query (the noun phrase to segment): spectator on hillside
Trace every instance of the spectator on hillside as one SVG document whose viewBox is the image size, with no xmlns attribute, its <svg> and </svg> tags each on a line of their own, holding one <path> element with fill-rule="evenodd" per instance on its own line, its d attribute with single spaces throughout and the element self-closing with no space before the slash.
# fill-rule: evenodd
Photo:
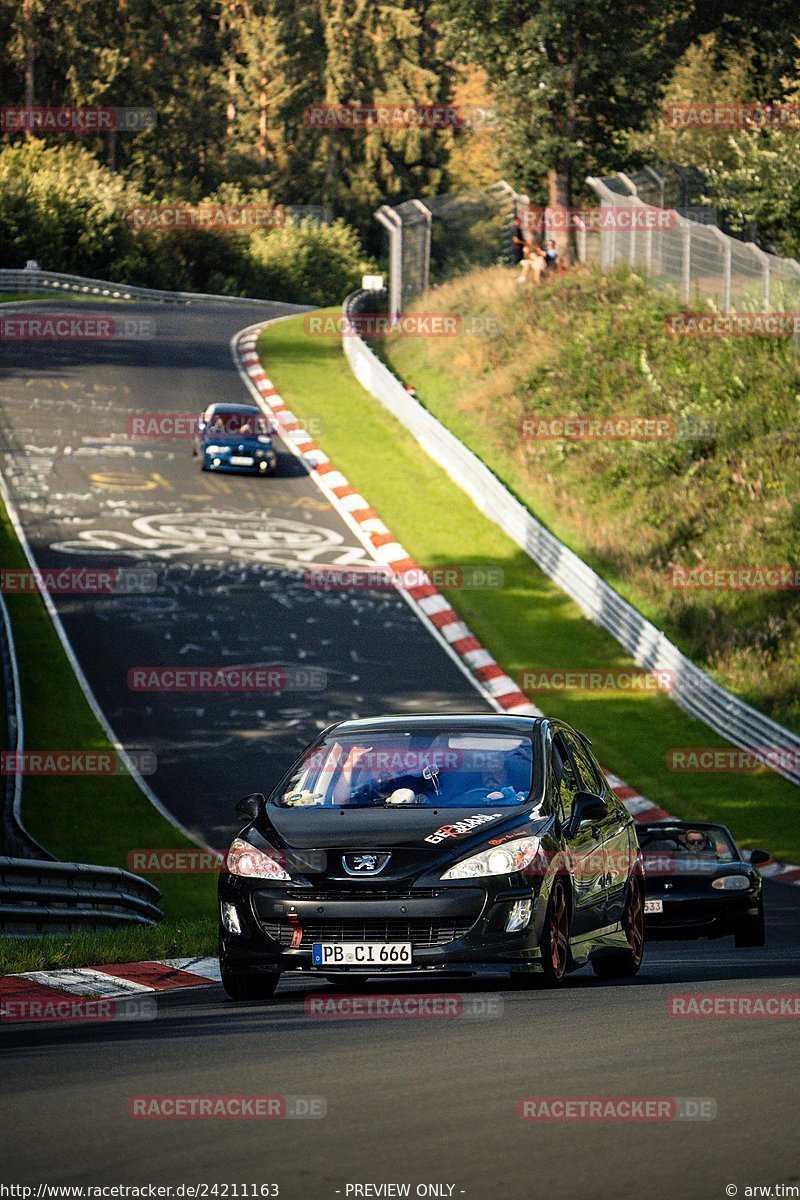
<svg viewBox="0 0 800 1200">
<path fill-rule="evenodd" d="M 511 241 L 511 266 L 517 266 L 523 261 L 526 242 L 521 216 L 516 215 L 513 222 Z"/>
<path fill-rule="evenodd" d="M 534 282 L 539 282 L 546 267 L 546 262 L 543 248 L 526 242 L 523 249 L 523 259 L 520 265 L 521 273 L 517 279 L 517 283 L 525 283 L 530 276 Z"/>
<path fill-rule="evenodd" d="M 548 270 L 556 270 L 558 266 L 558 251 L 556 243 L 552 238 L 546 242 L 543 250 L 546 266 Z"/>
</svg>

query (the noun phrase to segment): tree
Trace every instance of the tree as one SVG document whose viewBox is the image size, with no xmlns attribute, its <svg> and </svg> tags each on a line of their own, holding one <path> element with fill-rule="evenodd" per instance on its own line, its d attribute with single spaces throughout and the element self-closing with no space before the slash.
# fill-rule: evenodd
<svg viewBox="0 0 800 1200">
<path fill-rule="evenodd" d="M 736 159 L 729 129 L 722 127 L 674 124 L 664 118 L 671 106 L 703 105 L 711 101 L 720 105 L 754 100 L 759 87 L 751 51 L 729 48 L 721 51 L 716 34 L 706 34 L 691 45 L 678 62 L 664 89 L 662 102 L 651 114 L 647 123 L 641 130 L 623 131 L 615 140 L 621 162 L 628 163 L 632 160 L 656 166 L 671 164 L 706 172 L 714 165 L 733 165 Z"/>
<path fill-rule="evenodd" d="M 506 112 L 507 135 L 503 144 L 504 168 L 537 198 L 556 206 L 570 206 L 580 192 L 585 175 L 621 167 L 616 132 L 641 128 L 659 102 L 677 57 L 701 34 L 727 19 L 726 35 L 730 44 L 742 42 L 752 6 L 748 3 L 675 4 L 670 0 L 494 0 L 489 8 L 478 0 L 448 0 L 446 11 L 462 55 L 483 65 Z M 542 188 L 543 175 L 547 181 L 546 193 Z"/>
<path fill-rule="evenodd" d="M 729 131 L 725 155 L 710 159 L 705 166 L 715 201 L 725 207 L 730 225 L 740 231 L 755 223 L 758 227 L 760 239 L 773 252 L 794 257 L 800 256 L 800 56 L 790 76 L 784 79 L 784 94 L 779 100 L 776 112 L 782 108 L 791 118 L 786 124 L 756 125 Z M 800 53 L 800 39 L 795 39 L 796 52 Z"/>
<path fill-rule="evenodd" d="M 316 102 L 331 105 L 436 105 L 449 97 L 450 73 L 442 58 L 438 33 L 431 19 L 430 0 L 388 0 L 379 6 L 363 0 L 318 0 L 325 47 L 324 92 Z M 377 206 L 435 192 L 442 183 L 447 155 L 440 130 L 412 126 L 392 128 L 330 129 L 318 132 L 319 146 L 315 159 L 323 173 L 319 183 L 323 205 L 327 210 L 361 222 Z"/>
</svg>

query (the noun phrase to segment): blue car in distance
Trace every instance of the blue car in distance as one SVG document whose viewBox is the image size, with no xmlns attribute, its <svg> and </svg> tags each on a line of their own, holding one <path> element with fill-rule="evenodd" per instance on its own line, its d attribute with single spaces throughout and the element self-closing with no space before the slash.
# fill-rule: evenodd
<svg viewBox="0 0 800 1200">
<path fill-rule="evenodd" d="M 199 418 L 194 437 L 194 454 L 199 457 L 202 470 L 245 472 L 263 475 L 275 473 L 277 458 L 273 445 L 274 430 L 267 419 L 257 407 L 251 405 L 218 403 L 210 406 Z"/>
</svg>

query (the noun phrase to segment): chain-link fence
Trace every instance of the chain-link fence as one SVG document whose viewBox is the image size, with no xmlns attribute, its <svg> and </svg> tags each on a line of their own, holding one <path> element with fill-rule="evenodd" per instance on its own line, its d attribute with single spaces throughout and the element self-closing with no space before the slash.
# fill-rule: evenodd
<svg viewBox="0 0 800 1200">
<path fill-rule="evenodd" d="M 389 308 L 394 313 L 402 312 L 429 288 L 472 269 L 516 261 L 510 251 L 514 217 L 520 216 L 535 242 L 573 230 L 579 261 L 598 264 L 604 271 L 622 263 L 647 276 L 656 286 L 677 292 L 683 304 L 710 303 L 720 312 L 800 312 L 800 263 L 765 252 L 756 243 L 731 236 L 719 228 L 720 213 L 704 201 L 704 178 L 699 171 L 675 167 L 659 172 L 649 167 L 631 176 L 620 173 L 604 178 L 589 177 L 587 181 L 600 200 L 599 209 L 532 209 L 527 198 L 502 181 L 484 190 L 411 200 L 394 207 L 384 206 L 375 214 L 389 235 Z"/>
<path fill-rule="evenodd" d="M 393 207 L 383 206 L 375 215 L 389 235 L 390 288 L 390 310 L 398 314 L 431 287 L 471 270 L 511 261 L 511 240 L 514 216 L 529 201 L 503 181 L 484 190 L 449 194 L 423 199 L 414 199 Z"/>
<path fill-rule="evenodd" d="M 589 235 L 590 249 L 580 257 L 597 261 L 604 270 L 623 263 L 646 275 L 655 285 L 676 290 L 684 304 L 706 300 L 721 312 L 800 312 L 800 263 L 767 253 L 752 242 L 736 239 L 708 221 L 715 217 L 714 210 L 703 206 L 682 205 L 683 211 L 670 206 L 666 181 L 653 170 L 630 177 L 622 174 L 605 178 L 590 177 L 587 182 L 600 199 L 600 212 Z"/>
</svg>

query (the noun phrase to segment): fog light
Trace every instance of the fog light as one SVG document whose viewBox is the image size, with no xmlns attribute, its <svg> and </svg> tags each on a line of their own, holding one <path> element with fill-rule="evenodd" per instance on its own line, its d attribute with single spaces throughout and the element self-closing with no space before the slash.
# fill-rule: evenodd
<svg viewBox="0 0 800 1200">
<path fill-rule="evenodd" d="M 212 462 L 212 466 L 216 467 L 220 467 L 221 462 L 220 458 L 216 457 L 218 458 L 214 458 Z"/>
<path fill-rule="evenodd" d="M 262 461 L 259 463 L 259 467 L 262 472 L 266 471 L 268 467 L 268 463 L 266 461 Z"/>
<path fill-rule="evenodd" d="M 236 935 L 241 935 L 242 931 L 236 906 L 230 902 L 222 902 L 221 907 L 221 911 L 222 923 L 227 932 Z"/>
<path fill-rule="evenodd" d="M 510 910 L 506 921 L 505 932 L 514 932 L 524 929 L 530 922 L 532 910 L 532 902 L 530 898 L 515 901 Z"/>
</svg>

